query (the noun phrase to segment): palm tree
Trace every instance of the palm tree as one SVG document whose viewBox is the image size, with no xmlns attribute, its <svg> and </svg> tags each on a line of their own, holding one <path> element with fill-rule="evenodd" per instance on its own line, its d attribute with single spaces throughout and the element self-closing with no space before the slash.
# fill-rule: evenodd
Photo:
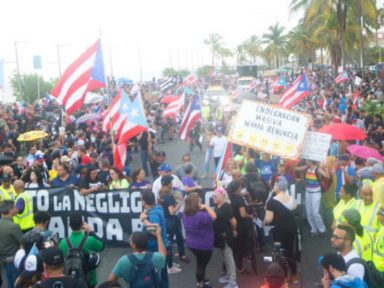
<svg viewBox="0 0 384 288">
<path fill-rule="evenodd" d="M 269 33 L 263 34 L 263 43 L 267 45 L 265 48 L 264 52 L 268 60 L 274 59 L 274 68 L 278 68 L 281 63 L 282 58 L 286 53 L 287 43 L 287 39 L 286 35 L 283 35 L 284 27 L 280 26 L 278 22 L 276 24 L 268 28 Z"/>
<path fill-rule="evenodd" d="M 229 57 L 231 57 L 233 56 L 233 52 L 228 48 L 224 47 L 219 47 L 217 51 L 217 55 L 220 57 L 221 57 L 222 66 L 226 66 L 225 59 Z"/>
<path fill-rule="evenodd" d="M 245 50 L 244 44 L 241 44 L 237 46 L 235 51 L 236 57 L 236 61 L 238 65 L 244 64 L 245 61 L 246 63 L 247 58 L 247 54 Z"/>
<path fill-rule="evenodd" d="M 295 54 L 300 64 L 305 66 L 309 63 L 312 62 L 315 51 L 316 44 L 313 40 L 310 35 L 310 31 L 308 31 L 299 21 L 299 24 L 289 32 L 287 36 L 288 40 L 288 48 L 289 52 Z"/>
<path fill-rule="evenodd" d="M 205 44 L 210 47 L 209 48 L 211 52 L 212 58 L 212 67 L 214 67 L 215 62 L 215 58 L 218 54 L 218 52 L 222 46 L 222 43 L 223 37 L 217 33 L 212 33 L 207 37 L 209 38 L 204 39 L 204 44 Z"/>
<path fill-rule="evenodd" d="M 333 53 L 332 62 L 335 68 L 341 65 L 344 65 L 345 47 L 345 35 L 350 24 L 359 23 L 361 15 L 364 15 L 364 20 L 367 25 L 377 22 L 377 17 L 376 0 L 296 0 L 292 0 L 291 5 L 291 10 L 296 11 L 301 9 L 305 9 L 305 18 L 304 25 L 308 27 L 319 17 L 323 17 L 323 24 L 328 22 L 328 18 L 335 18 L 336 22 L 335 30 L 336 34 L 337 42 L 332 44 L 331 53 Z M 350 21 L 347 22 L 347 16 L 351 14 Z M 361 44 L 363 44 L 363 38 L 361 35 Z M 362 36 L 362 32 L 360 28 L 360 33 Z"/>
<path fill-rule="evenodd" d="M 253 35 L 243 43 L 243 45 L 245 52 L 250 59 L 253 63 L 256 61 L 256 57 L 259 55 L 260 55 L 261 50 L 261 46 L 262 42 L 258 36 L 254 35 Z"/>
</svg>

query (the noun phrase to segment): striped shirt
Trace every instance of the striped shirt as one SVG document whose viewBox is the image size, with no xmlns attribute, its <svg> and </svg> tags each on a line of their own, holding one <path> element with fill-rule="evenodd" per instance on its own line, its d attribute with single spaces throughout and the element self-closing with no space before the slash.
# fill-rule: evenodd
<svg viewBox="0 0 384 288">
<path fill-rule="evenodd" d="M 310 193 L 314 193 L 321 192 L 321 187 L 316 175 L 316 171 L 317 167 L 316 167 L 313 169 L 308 168 L 305 175 L 305 181 L 306 191 Z"/>
</svg>

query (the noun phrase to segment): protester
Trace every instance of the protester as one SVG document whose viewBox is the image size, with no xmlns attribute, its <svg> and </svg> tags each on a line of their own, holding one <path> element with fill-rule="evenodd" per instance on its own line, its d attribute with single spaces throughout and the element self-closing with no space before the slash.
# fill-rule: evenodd
<svg viewBox="0 0 384 288">
<path fill-rule="evenodd" d="M 377 163 L 372 166 L 371 169 L 372 174 L 375 180 L 373 184 L 372 191 L 373 189 L 373 200 L 381 204 L 382 206 L 384 203 L 384 167 L 382 163 Z"/>
<path fill-rule="evenodd" d="M 284 176 L 280 176 L 274 186 L 274 191 L 277 195 L 267 202 L 266 209 L 266 214 L 264 220 L 264 224 L 269 224 L 273 227 L 272 232 L 274 242 L 280 242 L 281 246 L 284 250 L 284 254 L 288 261 L 288 265 L 290 269 L 290 280 L 295 283 L 298 283 L 297 262 L 299 259 L 299 247 L 298 230 L 293 211 L 296 209 L 297 205 L 294 199 L 285 193 L 288 185 L 288 182 Z"/>
<path fill-rule="evenodd" d="M 379 231 L 376 233 L 373 248 L 373 255 L 372 260 L 377 270 L 381 272 L 382 273 L 384 273 L 384 206 L 381 206 L 377 214 L 377 218 L 380 225 Z"/>
<path fill-rule="evenodd" d="M 86 195 L 97 192 L 97 191 L 105 189 L 105 187 L 103 183 L 100 179 L 98 175 L 98 171 L 96 167 L 88 167 L 86 175 L 84 179 L 81 179 L 79 186 L 81 196 L 82 195 Z"/>
<path fill-rule="evenodd" d="M 122 189 L 128 189 L 129 187 L 129 183 L 127 179 L 126 179 L 124 175 L 118 168 L 114 167 L 110 169 L 110 170 L 109 190 Z"/>
<path fill-rule="evenodd" d="M 2 179 L 1 178 L 2 182 L 0 188 L 0 202 L 4 201 L 5 200 L 14 200 L 16 197 L 17 196 L 13 186 L 11 183 L 12 181 L 12 177 L 8 174 L 3 174 Z"/>
<path fill-rule="evenodd" d="M 354 197 L 357 191 L 357 185 L 353 184 L 346 184 L 341 188 L 340 193 L 340 199 L 338 203 L 333 210 L 334 219 L 333 228 L 335 228 L 338 224 L 342 223 L 342 213 L 346 210 L 357 207 L 356 206 L 356 201 Z"/>
<path fill-rule="evenodd" d="M 212 153 L 213 155 L 215 167 L 217 167 L 219 161 L 221 156 L 225 153 L 225 148 L 227 144 L 227 140 L 225 136 L 223 134 L 223 129 L 222 127 L 218 127 L 216 130 L 216 135 L 213 136 L 210 141 L 209 146 L 212 147 L 213 151 Z"/>
<path fill-rule="evenodd" d="M 355 233 L 352 227 L 345 225 L 340 224 L 334 229 L 333 234 L 331 238 L 331 244 L 334 249 L 342 256 L 344 260 L 347 265 L 347 270 L 348 274 L 350 274 L 363 280 L 364 278 L 365 270 L 363 265 L 359 263 L 355 263 L 348 266 L 348 262 L 356 258 L 360 258 L 356 252 L 353 248 L 353 244 L 355 239 Z"/>
<path fill-rule="evenodd" d="M 69 237 L 61 240 L 59 246 L 63 252 L 64 256 L 68 253 L 70 249 L 69 244 L 73 247 L 78 247 L 82 242 L 82 250 L 84 253 L 95 252 L 101 252 L 104 248 L 104 244 L 102 240 L 93 232 L 91 228 L 87 223 L 83 222 L 80 212 L 71 212 L 69 219 L 69 225 L 72 231 Z M 88 284 L 87 282 L 89 288 L 95 287 L 97 283 L 96 270 L 89 271 Z"/>
<path fill-rule="evenodd" d="M 233 180 L 232 172 L 235 170 L 238 170 L 237 162 L 233 159 L 228 159 L 226 163 L 224 168 L 218 176 L 218 180 L 220 181 L 220 186 L 221 184 L 224 188 L 225 187 Z"/>
<path fill-rule="evenodd" d="M 137 169 L 132 173 L 132 177 L 131 188 L 136 189 L 151 189 L 151 184 L 149 181 L 145 179 L 145 173 L 143 169 Z"/>
<path fill-rule="evenodd" d="M 198 288 L 207 288 L 212 287 L 209 280 L 205 277 L 206 271 L 206 267 L 210 260 L 212 255 L 214 240 L 213 223 L 216 219 L 216 212 L 208 206 L 201 203 L 201 199 L 197 193 L 190 193 L 185 200 L 185 209 L 182 218 L 186 235 L 186 245 L 194 255 L 196 259 L 196 270 L 195 274 Z"/>
<path fill-rule="evenodd" d="M 380 207 L 379 203 L 373 200 L 373 193 L 371 185 L 372 181 L 369 180 L 364 183 L 364 180 L 362 187 L 360 191 L 360 200 L 357 200 L 356 205 L 355 205 L 361 216 L 361 224 L 368 233 L 373 237 L 374 237 L 378 230 L 379 230 L 380 226 L 378 222 L 378 217 L 376 216 L 378 212 Z"/>
<path fill-rule="evenodd" d="M 52 187 L 72 187 L 79 186 L 79 180 L 74 174 L 70 173 L 70 167 L 66 164 L 61 164 L 59 165 L 58 166 L 57 177 L 53 179 L 52 183 Z"/>
<path fill-rule="evenodd" d="M 0 259 L 7 278 L 8 288 L 13 288 L 16 279 L 18 275 L 18 272 L 13 263 L 14 257 L 16 253 L 19 248 L 23 235 L 18 225 L 12 222 L 12 219 L 15 215 L 16 211 L 14 207 L 14 201 L 10 200 L 3 200 L 0 204 L 0 210 L 1 214 L 0 223 Z"/>
<path fill-rule="evenodd" d="M 37 188 L 41 188 L 48 187 L 48 184 L 43 183 L 43 179 L 41 173 L 37 173 L 35 170 L 31 169 L 30 171 L 29 169 L 29 178 L 27 182 L 25 184 L 25 188 L 30 188 L 28 189 Z"/>
<path fill-rule="evenodd" d="M 172 187 L 181 191 L 183 190 L 183 184 L 181 180 L 174 174 L 172 173 L 172 169 L 170 165 L 163 163 L 158 167 L 159 176 L 153 183 L 152 187 L 152 191 L 157 199 L 159 199 L 159 195 L 162 184 L 161 183 L 162 178 L 164 175 L 168 175 L 173 177 L 172 182 Z"/>
<path fill-rule="evenodd" d="M 108 278 L 109 281 L 116 281 L 120 278 L 123 278 L 126 283 L 130 285 L 129 287 L 139 287 L 138 284 L 145 285 L 148 287 L 159 287 L 162 275 L 161 271 L 165 265 L 165 260 L 167 252 L 162 239 L 161 231 L 161 227 L 157 226 L 152 226 L 155 230 L 154 235 L 157 241 L 158 252 L 148 252 L 148 235 L 144 232 L 133 232 L 130 238 L 130 246 L 132 250 L 130 254 L 122 256 L 117 262 L 114 267 Z M 138 266 L 139 263 L 151 264 L 154 274 L 146 275 L 147 279 L 138 279 L 138 274 L 136 277 L 132 276 L 134 270 L 144 266 Z M 150 273 L 143 271 L 139 271 L 143 273 Z"/>
<path fill-rule="evenodd" d="M 185 175 L 185 166 L 192 166 L 192 178 L 196 181 L 200 180 L 199 179 L 199 174 L 197 169 L 195 165 L 191 162 L 191 158 L 190 154 L 183 154 L 182 159 L 182 164 L 175 168 L 175 175 L 180 179 L 182 179 Z"/>
<path fill-rule="evenodd" d="M 213 196 L 213 200 L 215 205 L 216 220 L 214 222 L 214 246 L 220 249 L 222 255 L 226 270 L 226 274 L 217 280 L 221 283 L 225 283 L 225 288 L 237 288 L 238 286 L 236 280 L 236 268 L 233 255 L 233 238 L 237 238 L 237 233 L 236 220 L 234 217 L 231 205 L 228 202 L 228 198 L 227 193 L 224 188 L 217 188 L 214 192 Z"/>
<path fill-rule="evenodd" d="M 20 229 L 24 234 L 33 229 L 35 225 L 33 215 L 33 208 L 31 198 L 28 193 L 24 191 L 24 182 L 21 180 L 16 180 L 14 183 L 14 188 L 17 195 L 15 202 L 16 214 L 13 220 L 16 224 L 18 224 Z"/>
<path fill-rule="evenodd" d="M 37 283 L 32 288 L 40 288 L 63 287 L 67 287 L 86 288 L 90 287 L 80 278 L 75 278 L 68 276 L 64 275 L 64 257 L 63 253 L 61 249 L 57 247 L 50 247 L 41 252 L 41 257 L 43 261 L 44 271 L 47 276 L 47 279 Z"/>
<path fill-rule="evenodd" d="M 352 287 L 359 288 L 363 288 L 367 287 L 363 280 L 353 275 L 347 274 L 347 268 L 343 258 L 341 255 L 334 253 L 330 253 L 324 255 L 321 260 L 321 265 L 323 269 L 323 278 L 321 279 L 322 287 L 327 288 L 331 287 L 334 288 Z"/>
<path fill-rule="evenodd" d="M 58 244 L 58 236 L 48 229 L 48 227 L 50 220 L 50 216 L 47 212 L 43 211 L 36 211 L 33 216 L 34 224 L 35 222 L 35 227 L 30 231 L 26 233 L 26 235 L 30 234 L 39 233 L 43 237 L 43 241 L 45 242 L 52 241 L 53 243 L 51 244 L 56 245 Z"/>
<path fill-rule="evenodd" d="M 202 186 L 198 184 L 196 180 L 194 180 L 193 175 L 193 168 L 192 164 L 188 163 L 184 165 L 184 174 L 185 174 L 182 178 L 183 188 L 186 193 L 197 192 L 202 190 Z"/>
</svg>

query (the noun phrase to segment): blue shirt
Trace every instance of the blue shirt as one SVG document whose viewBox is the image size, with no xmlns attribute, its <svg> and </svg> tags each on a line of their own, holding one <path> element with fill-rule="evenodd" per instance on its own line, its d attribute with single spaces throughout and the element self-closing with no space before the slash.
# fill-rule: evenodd
<svg viewBox="0 0 384 288">
<path fill-rule="evenodd" d="M 342 187 L 345 184 L 344 181 L 342 177 L 342 169 L 338 168 L 336 171 L 336 199 L 339 200 L 339 194 Z M 346 172 L 349 176 L 354 177 L 356 176 L 356 172 L 354 168 L 350 166 L 346 166 Z"/>
<path fill-rule="evenodd" d="M 79 184 L 79 180 L 75 175 L 71 174 L 70 174 L 66 180 L 64 181 L 62 181 L 58 175 L 52 182 L 52 187 L 63 187 L 71 185 L 78 186 Z"/>
<path fill-rule="evenodd" d="M 260 169 L 260 175 L 266 183 L 269 183 L 270 178 L 271 180 L 272 175 L 276 173 L 276 160 L 274 159 L 272 159 L 268 161 L 261 160 L 257 160 L 256 162 L 256 166 Z"/>
<path fill-rule="evenodd" d="M 161 228 L 162 239 L 165 247 L 168 247 L 169 245 L 167 234 L 166 226 L 166 222 L 164 212 L 161 206 L 157 205 L 156 206 L 148 210 L 148 221 L 153 224 L 158 224 Z M 157 240 L 155 239 L 151 239 L 151 237 L 148 241 L 148 250 L 151 251 L 158 251 Z M 143 231 L 145 231 L 145 227 L 144 226 Z"/>
</svg>

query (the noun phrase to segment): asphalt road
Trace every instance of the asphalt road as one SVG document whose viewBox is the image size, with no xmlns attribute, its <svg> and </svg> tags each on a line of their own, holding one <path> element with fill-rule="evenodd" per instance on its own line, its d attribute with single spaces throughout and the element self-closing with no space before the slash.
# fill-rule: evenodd
<svg viewBox="0 0 384 288">
<path fill-rule="evenodd" d="M 303 283 L 303 287 L 315 287 L 314 283 L 320 281 L 321 275 L 321 269 L 318 264 L 318 257 L 326 252 L 332 251 L 330 244 L 330 234 L 323 238 L 307 238 L 308 230 L 305 226 L 302 242 L 302 260 L 299 266 L 300 273 Z M 170 275 L 170 287 L 175 288 L 192 288 L 196 287 L 194 274 L 195 268 L 193 255 L 187 251 L 187 254 L 193 262 L 189 264 L 181 263 L 176 256 L 174 261 L 181 264 L 183 271 L 178 274 L 174 274 Z M 111 270 L 119 257 L 130 252 L 126 249 L 120 248 L 107 248 L 102 254 L 102 263 L 98 270 L 98 275 L 99 283 L 106 280 L 108 274 Z M 238 280 L 239 287 L 244 288 L 250 288 L 259 287 L 263 281 L 263 272 L 268 264 L 263 262 L 263 256 L 270 256 L 271 244 L 268 249 L 258 255 L 259 276 L 257 276 L 251 273 L 239 275 Z M 188 145 L 184 142 L 178 140 L 174 140 L 158 147 L 165 151 L 167 155 L 166 161 L 173 169 L 180 164 L 182 155 L 188 152 Z M 214 287 L 223 287 L 217 282 L 217 278 L 221 276 L 222 259 L 219 251 L 215 251 L 207 269 L 207 277 L 211 280 Z M 204 154 L 195 150 L 192 154 L 192 161 L 202 173 L 204 160 Z M 135 154 L 131 169 L 139 168 L 139 159 L 138 154 Z M 205 187 L 212 187 L 210 178 L 202 179 L 202 185 Z M 245 266 L 251 271 L 249 263 L 245 262 Z M 213 169 L 213 160 L 211 166 L 211 172 Z"/>
</svg>

